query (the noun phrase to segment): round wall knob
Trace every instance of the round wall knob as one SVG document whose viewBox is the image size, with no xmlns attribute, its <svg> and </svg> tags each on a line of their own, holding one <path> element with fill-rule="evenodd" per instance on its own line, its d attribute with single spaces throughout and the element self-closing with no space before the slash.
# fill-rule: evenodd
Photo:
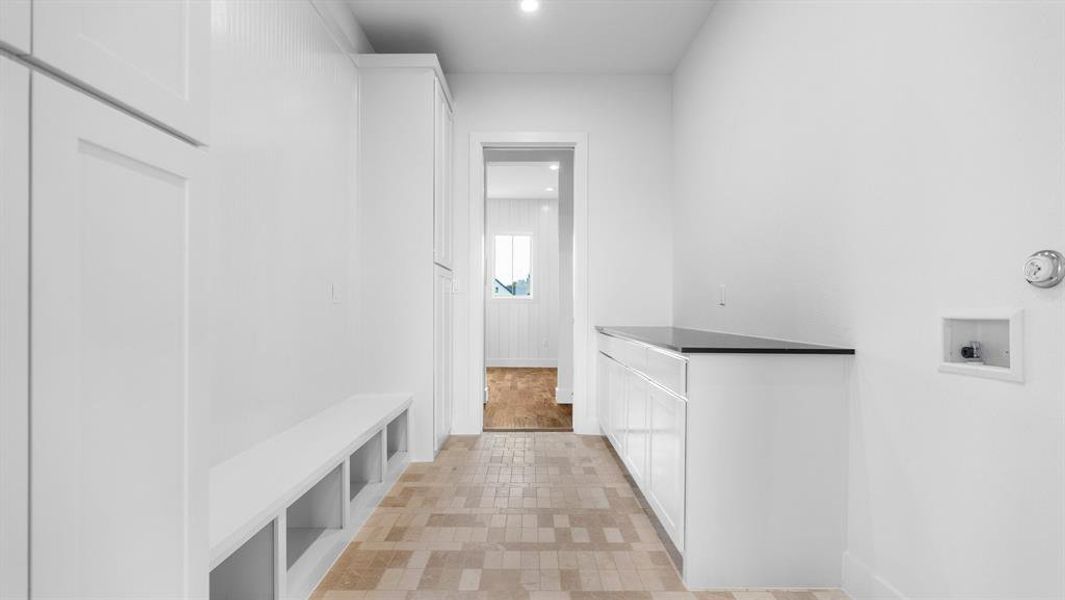
<svg viewBox="0 0 1065 600">
<path fill-rule="evenodd" d="M 1061 282 L 1065 277 L 1065 256 L 1055 250 L 1042 250 L 1031 255 L 1025 263 L 1023 271 L 1026 279 L 1031 285 L 1042 288 L 1050 288 Z"/>
</svg>

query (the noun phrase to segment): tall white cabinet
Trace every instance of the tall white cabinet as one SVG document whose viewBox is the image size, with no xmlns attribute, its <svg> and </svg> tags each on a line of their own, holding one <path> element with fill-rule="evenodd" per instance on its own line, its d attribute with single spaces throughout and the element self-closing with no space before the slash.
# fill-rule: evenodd
<svg viewBox="0 0 1065 600">
<path fill-rule="evenodd" d="M 450 434 L 452 421 L 453 315 L 451 162 L 452 104 L 447 84 L 435 55 L 403 55 L 375 54 L 358 56 L 360 71 L 360 162 L 359 231 L 363 293 L 360 323 L 366 352 L 361 361 L 362 378 L 368 391 L 409 391 L 414 397 L 411 412 L 411 454 L 413 460 L 431 460 Z"/>
<path fill-rule="evenodd" d="M 202 0 L 153 0 L 149 2 L 130 2 L 126 0 L 33 0 L 32 47 L 34 57 L 152 120 L 196 141 L 206 142 L 209 112 L 208 102 L 210 35 L 210 3 Z"/>
<path fill-rule="evenodd" d="M 0 46 L 16 54 L 22 55 L 30 52 L 31 28 L 31 15 L 32 9 L 31 0 L 5 0 L 0 3 Z"/>
<path fill-rule="evenodd" d="M 204 374 L 189 361 L 200 353 L 203 334 L 197 305 L 196 218 L 201 207 L 196 201 L 204 154 L 198 149 L 42 75 L 33 81 L 32 366 L 32 578 L 35 597 L 182 597 L 201 587 L 188 574 L 200 573 L 206 556 L 201 534 L 206 471 L 192 442 L 207 408 L 196 381 Z"/>
<path fill-rule="evenodd" d="M 203 294 L 204 198 L 201 192 L 205 150 L 192 141 L 206 141 L 209 15 L 207 3 L 185 0 L 134 3 L 108 0 L 0 1 L 0 47 L 29 60 L 24 65 L 0 56 L 0 485 L 0 596 L 7 598 L 203 598 L 207 596 L 207 466 L 203 434 L 207 416 Z M 34 71 L 36 65 L 48 65 L 48 76 Z"/>
<path fill-rule="evenodd" d="M 22 600 L 28 596 L 28 555 L 29 417 L 28 386 L 29 350 L 28 325 L 29 303 L 29 129 L 30 71 L 25 67 L 0 55 L 0 599 Z"/>
</svg>

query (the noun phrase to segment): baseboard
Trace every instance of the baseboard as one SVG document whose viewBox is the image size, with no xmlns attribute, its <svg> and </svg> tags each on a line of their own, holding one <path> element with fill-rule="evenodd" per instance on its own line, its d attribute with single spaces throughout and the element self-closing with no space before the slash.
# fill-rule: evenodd
<svg viewBox="0 0 1065 600">
<path fill-rule="evenodd" d="M 557 404 L 573 404 L 573 390 L 569 388 L 560 388 L 556 387 L 555 394 L 555 400 Z"/>
<path fill-rule="evenodd" d="M 554 358 L 486 358 L 485 363 L 487 367 L 520 368 L 557 368 L 558 361 Z"/>
<path fill-rule="evenodd" d="M 875 574 L 867 564 L 853 556 L 850 552 L 845 552 L 843 559 L 843 591 L 853 600 L 910 600 L 896 588 L 879 576 Z"/>
</svg>

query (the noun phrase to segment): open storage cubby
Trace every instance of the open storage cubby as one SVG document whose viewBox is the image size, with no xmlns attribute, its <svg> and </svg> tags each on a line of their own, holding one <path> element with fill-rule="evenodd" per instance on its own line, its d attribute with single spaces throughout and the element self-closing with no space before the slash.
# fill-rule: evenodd
<svg viewBox="0 0 1065 600">
<path fill-rule="evenodd" d="M 316 541 L 330 530 L 339 530 L 343 527 L 342 506 L 342 469 L 338 467 L 330 472 L 320 481 L 287 508 L 286 515 L 286 565 L 290 570 Z"/>
<path fill-rule="evenodd" d="M 407 436 L 408 432 L 408 410 L 405 410 L 389 423 L 388 422 L 386 435 L 387 445 L 387 459 L 390 460 L 398 453 L 403 452 L 407 452 L 408 448 Z"/>
<path fill-rule="evenodd" d="M 275 600 L 275 554 L 274 539 L 275 523 L 271 522 L 246 542 L 210 572 L 209 591 L 209 600 Z"/>
<path fill-rule="evenodd" d="M 383 465 L 384 459 L 382 455 L 384 430 L 378 432 L 369 439 L 350 456 L 349 463 L 349 500 L 353 500 L 366 485 L 383 481 Z"/>
</svg>

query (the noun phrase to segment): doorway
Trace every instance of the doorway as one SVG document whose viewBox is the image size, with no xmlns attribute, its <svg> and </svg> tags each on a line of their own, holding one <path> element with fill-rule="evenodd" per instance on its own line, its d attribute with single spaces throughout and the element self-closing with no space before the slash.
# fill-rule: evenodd
<svg viewBox="0 0 1065 600">
<path fill-rule="evenodd" d="M 497 148 L 484 151 L 484 258 L 484 357 L 486 390 L 483 416 L 484 430 L 530 431 L 534 430 L 573 431 L 573 258 L 574 254 L 573 207 L 573 148 Z"/>
</svg>

